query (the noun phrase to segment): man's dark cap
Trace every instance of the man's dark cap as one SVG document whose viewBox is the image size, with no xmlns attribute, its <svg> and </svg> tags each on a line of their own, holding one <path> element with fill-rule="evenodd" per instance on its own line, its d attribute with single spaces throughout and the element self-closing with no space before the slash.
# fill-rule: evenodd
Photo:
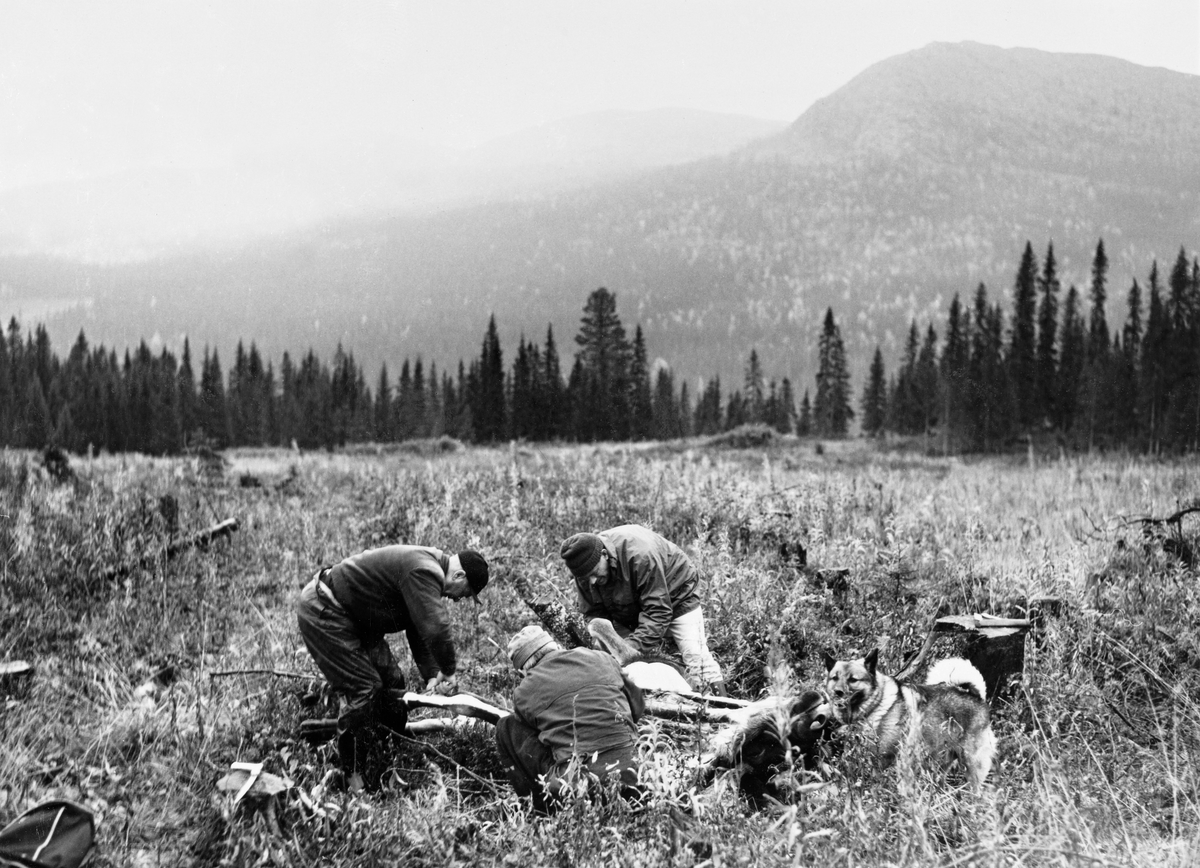
<svg viewBox="0 0 1200 868">
<path fill-rule="evenodd" d="M 464 550 L 457 553 L 460 563 L 466 575 L 467 581 L 473 592 L 473 596 L 477 596 L 486 586 L 489 580 L 489 568 L 485 559 L 479 552 L 472 550 Z"/>
</svg>

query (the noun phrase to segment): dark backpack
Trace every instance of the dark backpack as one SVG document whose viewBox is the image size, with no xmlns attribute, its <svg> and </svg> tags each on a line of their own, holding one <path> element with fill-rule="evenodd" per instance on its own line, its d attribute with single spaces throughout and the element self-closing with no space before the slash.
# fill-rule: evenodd
<svg viewBox="0 0 1200 868">
<path fill-rule="evenodd" d="M 79 868 L 87 858 L 93 844 L 95 826 L 92 812 L 79 804 L 62 799 L 43 803 L 27 811 L 0 831 L 0 865 L 4 868 Z"/>
</svg>

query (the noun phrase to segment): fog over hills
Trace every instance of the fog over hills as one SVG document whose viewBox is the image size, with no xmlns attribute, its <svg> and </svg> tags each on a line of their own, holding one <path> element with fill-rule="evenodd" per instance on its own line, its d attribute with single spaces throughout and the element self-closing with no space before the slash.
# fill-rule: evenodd
<svg viewBox="0 0 1200 868">
<path fill-rule="evenodd" d="M 893 361 L 912 317 L 941 326 L 952 294 L 971 295 L 982 280 L 995 298 L 1009 291 L 1026 239 L 1041 256 L 1053 240 L 1064 284 L 1084 285 L 1096 241 L 1103 236 L 1110 257 L 1110 323 L 1118 322 L 1131 278 L 1144 281 L 1154 257 L 1164 266 L 1184 246 L 1192 256 L 1200 240 L 1200 78 L 1105 58 L 963 44 L 937 44 L 876 64 L 804 113 L 793 125 L 728 154 L 680 163 L 673 145 L 651 129 L 642 139 L 661 146 L 658 166 L 602 175 L 579 187 L 588 146 L 603 151 L 601 130 L 623 125 L 620 114 L 573 125 L 578 134 L 507 142 L 508 166 L 488 186 L 463 170 L 455 176 L 490 200 L 451 208 L 452 195 L 435 214 L 412 208 L 333 221 L 243 248 L 108 266 L 71 267 L 30 257 L 0 261 L 0 311 L 18 296 L 90 298 L 90 305 L 60 312 L 49 321 L 55 341 L 65 345 L 82 326 L 92 340 L 120 346 L 152 335 L 177 348 L 186 332 L 196 347 L 215 343 L 227 359 L 238 336 L 255 342 L 272 358 L 312 346 L 327 356 L 339 341 L 353 351 L 372 381 L 379 364 L 418 355 L 443 367 L 477 355 L 489 313 L 495 312 L 508 363 L 521 333 L 540 342 L 551 323 L 567 368 L 585 295 L 600 285 L 614 291 L 627 329 L 641 322 L 651 351 L 686 377 L 718 373 L 737 382 L 750 347 L 757 347 L 768 375 L 790 375 L 803 392 L 815 371 L 815 337 L 826 307 L 833 306 L 858 371 L 877 341 Z M 523 160 L 562 171 L 541 171 L 542 187 L 504 188 L 524 171 Z M 637 141 L 627 123 L 620 141 Z"/>
<path fill-rule="evenodd" d="M 296 142 L 290 149 L 239 153 L 203 164 L 137 166 L 114 174 L 0 190 L 0 254 L 37 253 L 104 262 L 143 260 L 203 247 L 245 245 L 252 239 L 300 231 L 334 220 L 381 214 L 417 214 L 501 199 L 533 195 L 624 177 L 636 172 L 729 153 L 750 141 L 783 129 L 784 123 L 694 110 L 666 109 L 656 111 L 596 113 L 550 123 L 467 149 L 438 148 L 415 139 L 344 137 L 331 131 L 324 140 Z"/>
</svg>

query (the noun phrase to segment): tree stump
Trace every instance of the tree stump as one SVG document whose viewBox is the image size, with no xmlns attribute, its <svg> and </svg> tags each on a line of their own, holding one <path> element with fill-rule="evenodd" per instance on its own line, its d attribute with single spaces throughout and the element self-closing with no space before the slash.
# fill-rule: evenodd
<svg viewBox="0 0 1200 868">
<path fill-rule="evenodd" d="M 965 615 L 941 617 L 935 623 L 934 631 L 954 636 L 955 653 L 969 661 L 979 670 L 985 681 L 989 701 L 1007 700 L 1013 691 L 1014 684 L 1023 672 L 1025 655 L 1025 639 L 1033 623 L 1028 619 L 1010 619 L 985 616 Z"/>
</svg>

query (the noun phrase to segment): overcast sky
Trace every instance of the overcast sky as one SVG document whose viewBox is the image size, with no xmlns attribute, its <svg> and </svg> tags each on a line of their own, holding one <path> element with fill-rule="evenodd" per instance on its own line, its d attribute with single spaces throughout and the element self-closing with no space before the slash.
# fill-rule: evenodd
<svg viewBox="0 0 1200 868">
<path fill-rule="evenodd" d="M 1196 0 L 860 0 L 775 2 L 691 0 L 466 0 L 315 2 L 252 0 L 217 2 L 0 0 L 0 189 L 145 165 L 217 164 L 240 152 L 290 147 L 352 135 L 411 138 L 462 147 L 547 121 L 605 109 L 695 108 L 789 121 L 873 63 L 936 41 L 962 41 L 1108 55 L 1200 75 L 1200 2 Z"/>
</svg>

